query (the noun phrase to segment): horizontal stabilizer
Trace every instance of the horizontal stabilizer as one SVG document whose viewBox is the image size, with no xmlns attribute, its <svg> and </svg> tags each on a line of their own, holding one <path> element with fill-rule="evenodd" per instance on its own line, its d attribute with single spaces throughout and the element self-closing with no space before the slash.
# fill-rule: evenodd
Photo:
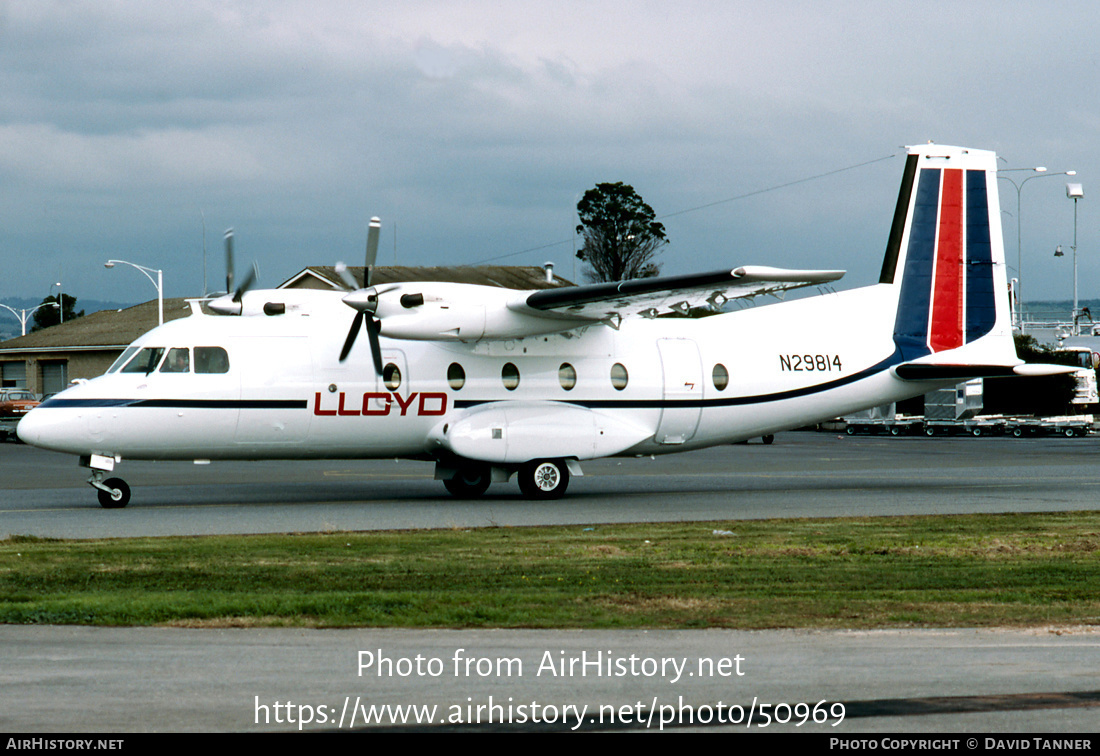
<svg viewBox="0 0 1100 756">
<path fill-rule="evenodd" d="M 1033 363 L 1020 365 L 1014 368 L 1015 375 L 1030 377 L 1066 374 L 1071 374 L 1075 372 L 1080 368 L 1062 365 Z"/>
<path fill-rule="evenodd" d="M 1077 368 L 1060 365 L 1044 364 L 1022 364 L 1014 366 L 1000 365 L 988 365 L 908 363 L 894 367 L 895 374 L 903 380 L 918 381 L 941 381 L 945 380 L 962 381 L 983 377 L 1011 377 L 1015 376 L 1032 377 L 1074 373 Z"/>
</svg>

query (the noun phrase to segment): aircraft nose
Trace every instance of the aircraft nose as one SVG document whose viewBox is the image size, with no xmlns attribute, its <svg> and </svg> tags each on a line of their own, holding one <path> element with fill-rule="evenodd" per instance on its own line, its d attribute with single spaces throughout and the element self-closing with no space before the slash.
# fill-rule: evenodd
<svg viewBox="0 0 1100 756">
<path fill-rule="evenodd" d="M 41 414 L 36 408 L 24 416 L 19 422 L 16 427 L 16 434 L 21 441 L 29 445 L 38 446 L 43 439 L 42 435 L 44 424 L 39 418 Z"/>
<path fill-rule="evenodd" d="M 35 408 L 22 418 L 16 428 L 16 435 L 26 444 L 42 448 L 73 453 L 82 453 L 80 441 L 83 434 L 83 425 L 78 418 L 70 417 L 71 411 L 52 408 Z"/>
</svg>

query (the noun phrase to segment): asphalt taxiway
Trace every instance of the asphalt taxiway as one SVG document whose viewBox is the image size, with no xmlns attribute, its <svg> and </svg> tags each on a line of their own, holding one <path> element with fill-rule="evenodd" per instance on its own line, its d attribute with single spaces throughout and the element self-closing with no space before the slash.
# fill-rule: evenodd
<svg viewBox="0 0 1100 756">
<path fill-rule="evenodd" d="M 113 473 L 129 482 L 134 496 L 126 510 L 102 510 L 75 458 L 12 444 L 0 444 L 0 533 L 69 538 L 533 525 L 620 522 L 729 520 L 771 518 L 1081 510 L 1096 509 L 1100 478 L 1100 437 L 1069 439 L 851 437 L 829 433 L 781 433 L 774 444 L 733 445 L 668 456 L 598 460 L 584 463 L 585 476 L 572 479 L 566 498 L 551 503 L 526 501 L 514 482 L 493 484 L 485 498 L 474 501 L 455 501 L 434 478 L 430 463 L 402 461 L 217 462 L 207 465 L 123 461 Z"/>
<path fill-rule="evenodd" d="M 1093 627 L 1016 630 L 895 630 L 874 632 L 598 631 L 438 631 L 30 627 L 0 626 L 0 729 L 10 732 L 265 731 L 348 729 L 353 711 L 357 730 L 375 705 L 432 707 L 461 721 L 482 716 L 480 729 L 581 730 L 659 729 L 662 717 L 673 716 L 665 729 L 793 730 L 840 734 L 881 732 L 980 733 L 1095 732 L 1100 715 L 1100 633 Z M 15 445 L 0 445 L 0 533 L 79 538 L 180 534 L 353 530 L 643 521 L 734 521 L 747 518 L 1085 510 L 1096 509 L 1100 439 L 924 438 L 847 437 L 824 433 L 788 433 L 769 446 L 755 442 L 666 457 L 592 461 L 562 501 L 534 504 L 521 498 L 515 484 L 497 484 L 478 502 L 449 499 L 427 464 L 393 461 L 216 463 L 208 465 L 124 462 L 117 471 L 135 489 L 132 504 L 124 510 L 101 510 L 74 459 Z M 686 671 L 674 683 L 667 672 L 648 674 L 643 661 L 627 673 L 538 672 L 548 653 L 553 658 L 668 660 Z M 524 672 L 503 673 L 455 672 L 454 655 L 492 661 L 519 660 Z M 392 660 L 392 674 L 358 673 L 363 651 Z M 739 657 L 743 674 L 702 674 L 702 663 Z M 438 668 L 412 672 L 416 656 L 440 662 Z M 512 717 L 511 725 L 483 724 L 488 716 Z M 835 703 L 844 704 L 845 719 L 836 724 Z M 416 716 L 411 709 L 389 709 L 400 716 Z M 586 706 L 585 719 L 568 719 Z M 424 728 L 410 720 L 402 729 Z"/>
</svg>

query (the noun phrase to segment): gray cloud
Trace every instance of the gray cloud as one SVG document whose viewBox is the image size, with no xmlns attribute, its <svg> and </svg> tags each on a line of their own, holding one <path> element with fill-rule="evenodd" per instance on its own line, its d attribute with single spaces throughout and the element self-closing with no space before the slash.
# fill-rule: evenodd
<svg viewBox="0 0 1100 756">
<path fill-rule="evenodd" d="M 485 2 L 321 3 L 168 2 L 60 3 L 11 0 L 0 7 L 0 237 L 6 269 L 0 296 L 43 296 L 60 267 L 79 297 L 134 299 L 152 294 L 119 272 L 101 269 L 108 255 L 163 268 L 170 295 L 190 295 L 201 287 L 201 209 L 210 250 L 218 250 L 222 228 L 236 226 L 241 256 L 256 256 L 270 285 L 308 264 L 359 259 L 369 215 L 384 219 L 383 255 L 391 254 L 396 223 L 399 259 L 408 264 L 471 263 L 561 241 L 557 246 L 505 259 L 520 265 L 552 260 L 569 276 L 574 203 L 596 181 L 632 182 L 660 216 L 875 159 L 928 139 L 999 150 L 1010 166 L 1045 164 L 1053 170 L 1077 169 L 1088 200 L 1097 154 L 1096 22 L 1088 4 L 974 3 Z M 796 267 L 847 267 L 851 284 L 867 283 L 877 274 L 901 170 L 900 158 L 668 219 L 667 273 L 755 262 Z M 1047 258 L 1055 245 L 1072 239 L 1072 210 L 1056 177 L 1027 184 L 1022 218 L 1029 296 L 1068 293 L 1070 269 Z M 1079 227 L 1083 291 L 1100 272 L 1085 254 L 1097 240 L 1084 203 Z M 1015 191 L 1003 181 L 1006 238 L 1015 261 Z M 212 254 L 210 279 L 219 280 L 221 262 Z"/>
</svg>

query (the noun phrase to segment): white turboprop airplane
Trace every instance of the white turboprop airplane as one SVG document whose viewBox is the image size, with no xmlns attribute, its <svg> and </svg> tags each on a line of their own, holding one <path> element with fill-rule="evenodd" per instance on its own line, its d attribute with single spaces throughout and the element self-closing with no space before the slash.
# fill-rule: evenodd
<svg viewBox="0 0 1100 756">
<path fill-rule="evenodd" d="M 217 315 L 195 314 L 155 328 L 134 342 L 104 375 L 72 386 L 28 413 L 17 433 L 28 444 L 79 455 L 104 508 L 125 507 L 131 496 L 125 481 L 105 476 L 122 460 L 405 458 L 434 461 L 436 477 L 456 496 L 480 496 L 494 482 L 518 475 L 521 492 L 536 499 L 561 497 L 583 459 L 673 453 L 762 436 L 914 396 L 973 377 L 1064 372 L 1064 367 L 1022 365 L 1012 340 L 994 153 L 932 144 L 910 148 L 878 285 L 694 319 L 654 317 L 701 303 L 716 309 L 727 300 L 836 281 L 844 271 L 804 271 L 748 266 L 704 274 L 532 291 L 447 283 L 369 284 L 379 225 L 374 218 L 368 239 L 366 288 L 344 273 L 350 293 L 292 290 L 238 290 L 210 303 Z M 369 344 L 353 348 L 360 327 Z"/>
</svg>

